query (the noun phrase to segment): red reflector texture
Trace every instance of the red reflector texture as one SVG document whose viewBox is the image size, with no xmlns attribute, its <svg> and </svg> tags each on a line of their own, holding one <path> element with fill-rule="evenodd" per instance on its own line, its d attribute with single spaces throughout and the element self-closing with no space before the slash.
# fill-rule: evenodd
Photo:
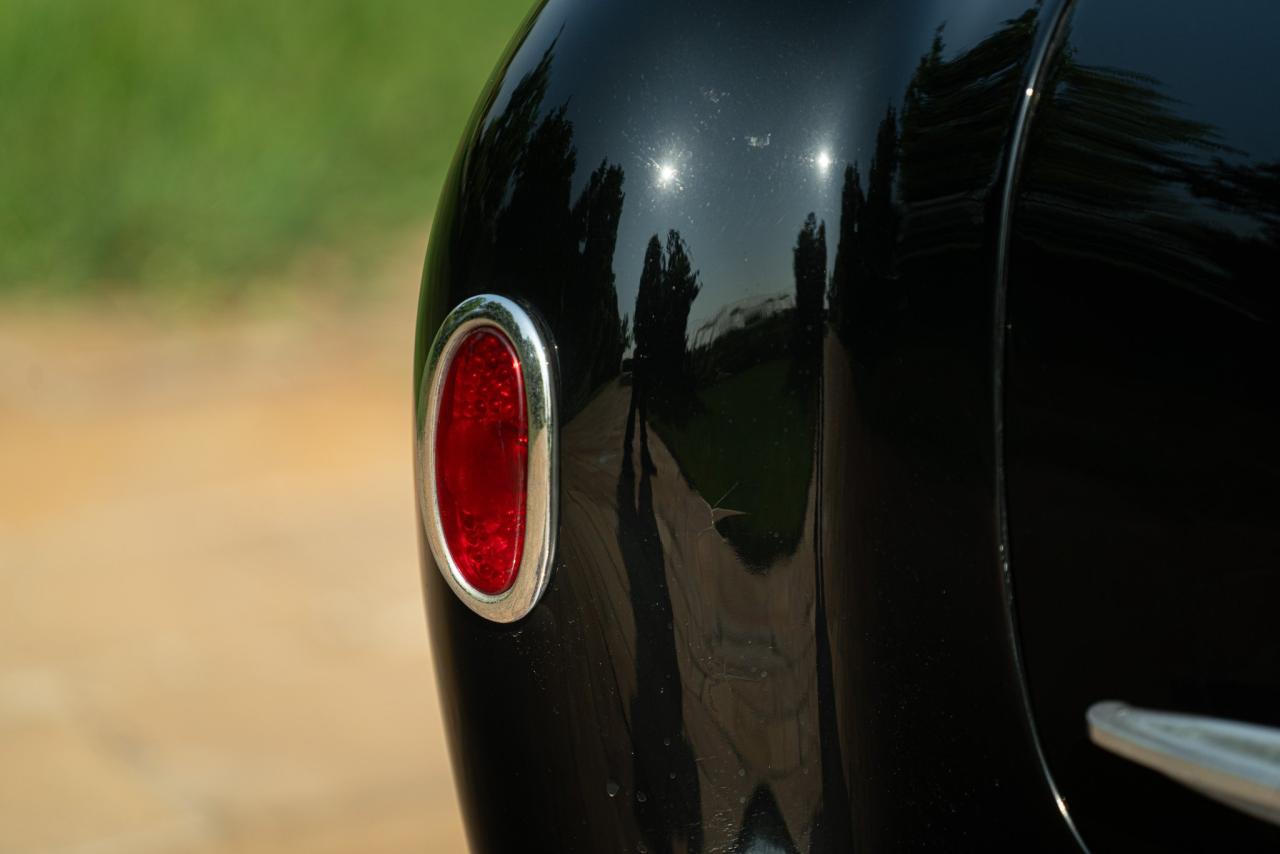
<svg viewBox="0 0 1280 854">
<path fill-rule="evenodd" d="M 528 443 L 526 402 L 521 368 L 515 352 L 507 337 L 495 328 L 484 327 L 466 334 L 448 366 L 438 411 L 435 453 L 436 491 L 446 546 L 463 577 L 475 590 L 491 595 L 502 593 L 512 586 L 523 553 Z"/>
</svg>

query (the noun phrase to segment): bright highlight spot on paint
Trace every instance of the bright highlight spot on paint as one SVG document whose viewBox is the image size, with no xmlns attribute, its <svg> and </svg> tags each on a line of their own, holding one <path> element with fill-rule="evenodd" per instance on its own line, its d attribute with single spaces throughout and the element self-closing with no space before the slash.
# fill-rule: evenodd
<svg viewBox="0 0 1280 854">
<path fill-rule="evenodd" d="M 658 186 L 665 187 L 674 183 L 677 177 L 677 171 L 673 165 L 669 163 L 658 164 Z"/>
<path fill-rule="evenodd" d="M 828 151 L 822 150 L 816 156 L 815 161 L 819 171 L 824 173 L 828 171 L 833 163 L 833 159 Z"/>
</svg>

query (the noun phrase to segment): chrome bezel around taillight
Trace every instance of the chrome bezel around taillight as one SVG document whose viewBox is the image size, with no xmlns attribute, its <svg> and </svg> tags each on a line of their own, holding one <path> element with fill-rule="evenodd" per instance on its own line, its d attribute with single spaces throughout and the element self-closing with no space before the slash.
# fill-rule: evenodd
<svg viewBox="0 0 1280 854">
<path fill-rule="evenodd" d="M 500 623 L 511 623 L 527 615 L 541 597 L 549 582 L 557 532 L 558 474 L 556 423 L 557 392 L 554 359 L 543 326 L 530 312 L 511 299 L 493 295 L 478 295 L 461 302 L 444 320 L 431 345 L 425 362 L 422 419 L 415 430 L 418 491 L 422 523 L 430 553 L 447 583 L 462 602 L 478 615 Z M 450 363 L 463 339 L 475 329 L 488 326 L 498 329 L 510 340 L 519 360 L 524 383 L 528 431 L 528 445 L 523 552 L 511 588 L 493 596 L 480 591 L 468 583 L 450 554 L 441 520 L 436 487 L 436 431 L 442 392 Z"/>
</svg>

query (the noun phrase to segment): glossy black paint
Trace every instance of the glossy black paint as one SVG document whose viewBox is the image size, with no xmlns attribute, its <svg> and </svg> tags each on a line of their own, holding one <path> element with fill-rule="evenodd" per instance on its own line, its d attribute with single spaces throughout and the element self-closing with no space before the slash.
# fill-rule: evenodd
<svg viewBox="0 0 1280 854">
<path fill-rule="evenodd" d="M 481 102 L 437 211 L 424 279 L 414 388 L 422 390 L 422 352 L 447 311 L 475 292 L 507 294 L 539 313 L 556 338 L 562 393 L 560 541 L 550 590 L 527 618 L 509 627 L 486 622 L 458 603 L 426 556 L 423 575 L 431 635 L 461 801 L 476 851 L 835 851 L 902 848 L 1078 850 L 1070 812 L 1095 848 L 1188 841 L 1154 825 L 1166 795 L 1204 831 L 1254 832 L 1246 823 L 1086 744 L 1081 703 L 1109 697 L 1272 722 L 1251 713 L 1276 690 L 1274 635 L 1265 633 L 1266 595 L 1274 592 L 1274 396 L 1261 360 L 1271 353 L 1276 201 L 1272 124 L 1241 104 L 1212 117 L 1158 97 L 1158 86 L 1126 72 L 1158 74 L 1174 48 L 1206 31 L 1191 2 L 1160 5 L 1161 30 L 1133 4 L 943 0 L 821 3 L 551 0 L 527 23 Z M 1196 600 L 1257 593 L 1241 630 L 1269 639 L 1223 683 L 1210 678 L 1240 640 Z M 1196 79 L 1192 69 L 1174 96 L 1208 105 L 1231 74 Z M 1211 537 L 1237 538 L 1223 552 L 1248 573 L 1203 574 Z M 1183 586 L 1163 594 L 1182 611 L 1153 609 L 1141 595 L 1163 572 Z M 1213 121 L 1233 150 L 1197 147 L 1191 121 Z M 1191 625 L 1178 659 L 1195 667 L 1156 669 L 1163 644 Z M 1148 811 L 1139 827 L 1123 826 L 1123 798 L 1136 794 Z M 1160 34 L 1139 51 L 1114 38 L 1147 27 Z M 1239 45 L 1228 34 L 1204 47 L 1206 63 Z M 1195 157 L 1189 172 L 1167 144 L 1175 136 Z M 1049 771 L 1061 776 L 1070 811 L 1060 806 Z M 1273 272 L 1255 276 L 1242 258 L 1261 259 Z M 1143 656 L 1111 654 L 1136 639 Z M 1155 224 L 1133 217 L 1160 202 Z M 1166 677 L 1194 687 L 1160 693 Z M 1019 598 L 1015 632 L 1009 569 Z"/>
<path fill-rule="evenodd" d="M 1060 8 L 1012 3 L 849 4 L 549 2 L 536 18 L 483 103 L 439 208 L 425 278 L 420 344 L 452 305 L 477 291 L 517 296 L 545 318 L 558 344 L 563 397 L 561 528 L 555 575 L 543 602 L 517 626 L 487 624 L 458 603 L 429 564 L 424 573 L 431 631 L 462 801 L 476 850 L 879 850 L 893 846 L 1074 848 L 1035 748 L 1009 629 L 995 498 L 992 305 L 1001 192 L 1010 137 L 1032 65 Z"/>
<path fill-rule="evenodd" d="M 1145 706 L 1280 726 L 1280 395 L 1280 329 L 1280 70 L 1275 63 L 1280 7 L 1254 2 L 1152 4 L 1131 0 L 1081 2 L 1053 58 L 1037 104 L 1012 223 L 1006 435 L 1012 564 L 1029 681 L 1049 763 L 1085 839 L 1100 850 L 1279 850 L 1280 829 L 1245 816 L 1090 746 L 1080 722 L 1089 703 L 1112 697 Z"/>
</svg>

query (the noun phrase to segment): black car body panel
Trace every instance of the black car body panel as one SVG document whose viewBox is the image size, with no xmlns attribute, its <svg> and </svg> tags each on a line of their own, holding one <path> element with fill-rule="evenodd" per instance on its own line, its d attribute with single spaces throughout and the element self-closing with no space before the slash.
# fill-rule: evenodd
<svg viewBox="0 0 1280 854">
<path fill-rule="evenodd" d="M 530 18 L 483 96 L 437 210 L 424 279 L 415 380 L 420 419 L 425 347 L 451 307 L 480 292 L 513 297 L 541 317 L 556 344 L 561 393 L 559 542 L 549 590 L 529 615 L 511 626 L 484 621 L 454 597 L 424 549 L 424 587 L 441 696 L 470 843 L 478 851 L 876 851 L 902 848 L 1068 850 L 1091 846 L 1198 844 L 1220 827 L 1260 845 L 1276 834 L 1086 743 L 1083 708 L 1109 696 L 1276 725 L 1277 630 L 1266 621 L 1276 590 L 1276 440 L 1274 290 L 1278 233 L 1273 69 L 1248 64 L 1260 100 L 1213 111 L 1217 57 L 1236 42 L 1196 42 L 1217 6 L 1126 2 L 649 2 L 551 0 Z M 1160 42 L 1127 52 L 1113 30 L 1139 27 L 1158 14 Z M 1175 92 L 1160 81 L 1173 50 L 1188 50 Z M 1189 834 L 1153 827 L 1174 797 Z M 1267 26 L 1264 4 L 1240 4 Z M 1146 811 L 1126 824 L 1130 799 Z"/>
<path fill-rule="evenodd" d="M 1085 839 L 1096 846 L 1129 850 L 1280 850 L 1280 831 L 1091 746 L 1080 720 L 1089 703 L 1116 696 L 1141 705 L 1280 727 L 1280 396 L 1275 367 L 1280 361 L 1280 92 L 1280 6 L 1253 2 L 1149 4 L 1086 2 L 1074 13 L 1031 128 L 1010 234 L 1008 367 L 1004 424 L 1013 573 L 1028 679 L 1048 761 Z"/>
</svg>

